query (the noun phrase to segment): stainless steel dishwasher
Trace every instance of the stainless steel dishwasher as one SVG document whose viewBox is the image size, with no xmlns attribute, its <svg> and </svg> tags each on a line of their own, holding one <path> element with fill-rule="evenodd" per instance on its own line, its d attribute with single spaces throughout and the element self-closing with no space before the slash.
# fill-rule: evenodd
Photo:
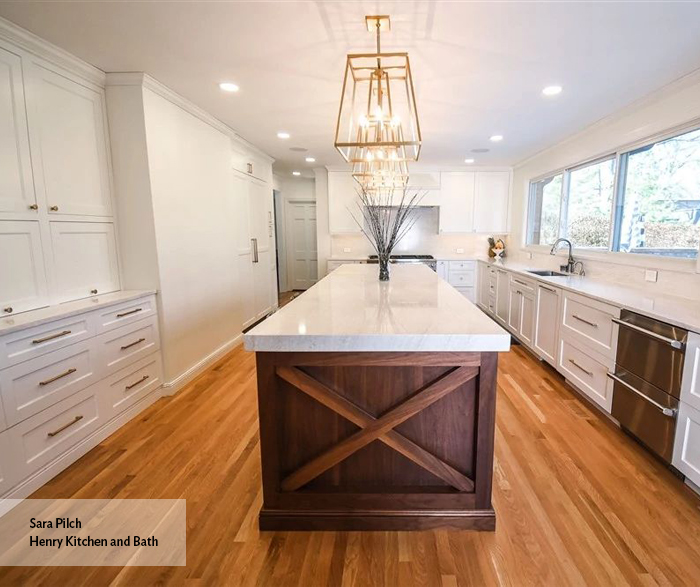
<svg viewBox="0 0 700 587">
<path fill-rule="evenodd" d="M 612 415 L 622 427 L 667 463 L 671 463 L 676 425 L 676 417 L 680 395 L 682 370 L 688 331 L 623 309 L 620 319 L 613 319 L 619 326 L 615 373 L 607 373 L 614 382 Z"/>
</svg>

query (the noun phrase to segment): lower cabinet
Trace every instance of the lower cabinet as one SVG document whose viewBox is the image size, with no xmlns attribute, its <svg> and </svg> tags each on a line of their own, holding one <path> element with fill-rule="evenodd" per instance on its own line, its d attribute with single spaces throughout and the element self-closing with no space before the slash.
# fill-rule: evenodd
<svg viewBox="0 0 700 587">
<path fill-rule="evenodd" d="M 446 261 L 447 281 L 465 297 L 471 301 L 476 303 L 477 273 L 476 262 L 471 260 L 457 261 Z"/>
<path fill-rule="evenodd" d="M 538 282 L 536 286 L 535 299 L 535 315 L 533 345 L 536 352 L 551 365 L 556 367 L 557 343 L 559 334 L 560 308 L 560 300 L 561 290 Z"/>
<path fill-rule="evenodd" d="M 496 276 L 495 309 L 495 316 L 504 325 L 508 323 L 509 309 L 509 293 L 510 277 L 508 272 L 502 269 L 496 269 Z"/>
<path fill-rule="evenodd" d="M 0 492 L 0 504 L 3 497 L 25 497 L 51 478 L 160 396 L 158 390 L 162 383 L 162 366 L 154 295 L 141 297 L 92 309 L 92 301 L 85 301 L 85 312 L 0 336 Z M 34 352 L 24 352 L 25 345 L 31 345 Z M 74 328 L 78 336 L 71 339 Z"/>
<path fill-rule="evenodd" d="M 509 287 L 509 304 L 508 325 L 511 330 L 518 338 L 522 342 L 529 346 L 532 346 L 534 326 L 535 310 L 535 287 L 534 282 L 527 281 L 515 276 L 511 276 Z"/>
<path fill-rule="evenodd" d="M 672 464 L 697 486 L 700 487 L 700 411 L 681 401 L 679 407 Z"/>
<path fill-rule="evenodd" d="M 614 361 L 599 352 L 564 334 L 559 340 L 558 370 L 579 390 L 609 413 L 611 412 L 613 389 L 613 381 L 606 375 L 614 370 Z"/>
</svg>

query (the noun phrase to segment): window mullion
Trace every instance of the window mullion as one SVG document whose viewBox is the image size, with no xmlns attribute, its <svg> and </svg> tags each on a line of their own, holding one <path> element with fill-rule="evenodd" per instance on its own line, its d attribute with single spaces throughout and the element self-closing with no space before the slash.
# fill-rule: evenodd
<svg viewBox="0 0 700 587">
<path fill-rule="evenodd" d="M 560 201 L 559 228 L 558 238 L 567 238 L 568 232 L 568 208 L 569 198 L 570 176 L 570 171 L 566 170 L 563 175 L 562 184 L 562 191 Z"/>
</svg>

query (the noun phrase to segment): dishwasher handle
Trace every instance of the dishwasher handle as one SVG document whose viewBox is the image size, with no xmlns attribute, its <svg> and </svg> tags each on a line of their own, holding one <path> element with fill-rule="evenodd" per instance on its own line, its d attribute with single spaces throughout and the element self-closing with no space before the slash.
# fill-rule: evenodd
<svg viewBox="0 0 700 587">
<path fill-rule="evenodd" d="M 612 321 L 624 327 L 629 328 L 655 339 L 670 345 L 671 346 L 676 349 L 683 350 L 685 346 L 684 342 L 658 334 L 649 330 L 617 318 L 612 318 Z"/>
<path fill-rule="evenodd" d="M 676 416 L 677 410 L 672 408 L 668 408 L 660 404 L 632 386 L 616 375 L 608 371 L 607 376 L 611 379 L 617 382 L 644 399 L 662 412 L 666 416 L 674 418 Z"/>
</svg>

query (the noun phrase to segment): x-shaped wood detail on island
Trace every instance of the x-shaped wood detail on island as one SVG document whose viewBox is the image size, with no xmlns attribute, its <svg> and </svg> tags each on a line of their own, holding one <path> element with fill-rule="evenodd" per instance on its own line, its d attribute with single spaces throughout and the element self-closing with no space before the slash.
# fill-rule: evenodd
<svg viewBox="0 0 700 587">
<path fill-rule="evenodd" d="M 472 366 L 461 366 L 443 375 L 424 388 L 395 406 L 377 419 L 341 395 L 298 368 L 281 366 L 276 368 L 277 376 L 308 395 L 361 429 L 306 463 L 282 480 L 281 486 L 284 491 L 295 491 L 373 441 L 377 439 L 462 492 L 474 492 L 474 481 L 463 474 L 450 465 L 413 442 L 398 432 L 394 428 L 477 376 L 480 368 Z"/>
</svg>

